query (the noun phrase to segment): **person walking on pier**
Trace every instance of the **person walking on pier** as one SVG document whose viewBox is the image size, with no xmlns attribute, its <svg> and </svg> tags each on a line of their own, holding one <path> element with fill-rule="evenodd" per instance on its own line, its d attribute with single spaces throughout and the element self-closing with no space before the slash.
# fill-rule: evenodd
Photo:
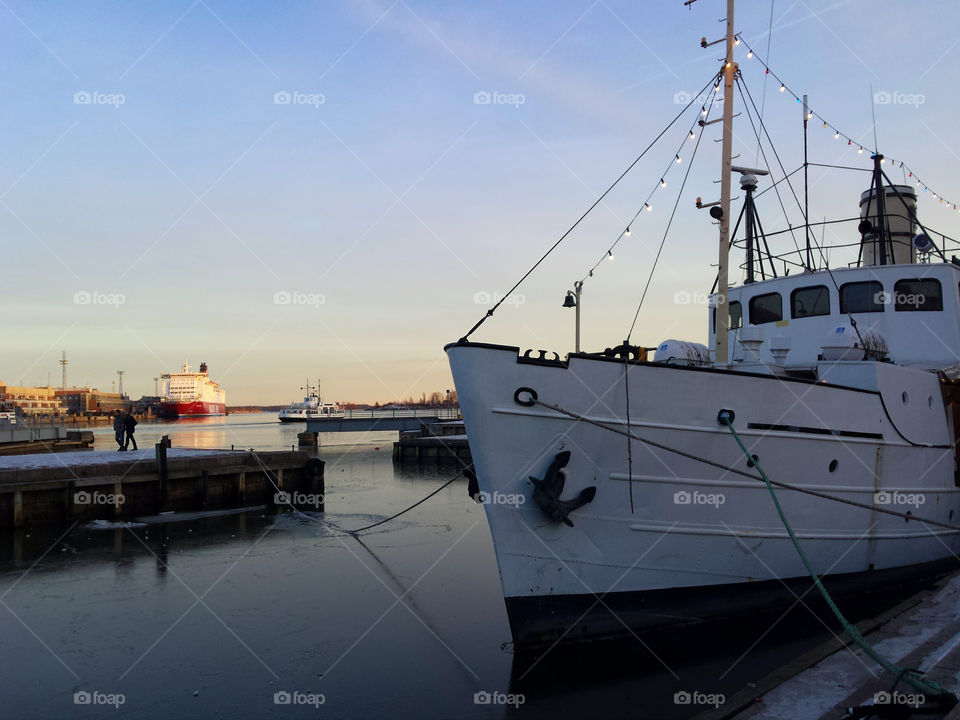
<svg viewBox="0 0 960 720">
<path fill-rule="evenodd" d="M 135 428 L 138 422 L 129 410 L 123 420 L 123 423 L 126 437 L 122 449 L 126 450 L 129 443 L 133 444 L 133 450 L 138 450 L 134 436 Z"/>
<path fill-rule="evenodd" d="M 125 444 L 125 419 L 120 410 L 114 410 L 113 426 L 115 433 L 115 439 L 118 445 L 118 450 L 121 451 L 126 449 Z"/>
</svg>

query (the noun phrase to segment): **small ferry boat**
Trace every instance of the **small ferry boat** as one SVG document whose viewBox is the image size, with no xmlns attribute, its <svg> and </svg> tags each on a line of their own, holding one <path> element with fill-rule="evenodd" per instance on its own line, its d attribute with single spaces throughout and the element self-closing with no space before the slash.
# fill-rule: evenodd
<svg viewBox="0 0 960 720">
<path fill-rule="evenodd" d="M 279 414 L 279 421 L 284 422 L 302 422 L 312 419 L 343 417 L 344 413 L 343 407 L 338 403 L 324 402 L 322 398 L 318 393 L 318 388 L 310 386 L 308 381 L 306 386 L 301 388 L 308 393 L 301 402 L 291 404 L 282 408 Z"/>
</svg>

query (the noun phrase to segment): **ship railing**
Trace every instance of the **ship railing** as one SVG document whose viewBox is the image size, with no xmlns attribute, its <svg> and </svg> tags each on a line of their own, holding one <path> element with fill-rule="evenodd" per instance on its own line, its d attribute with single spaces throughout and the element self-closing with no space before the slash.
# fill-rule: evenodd
<svg viewBox="0 0 960 720">
<path fill-rule="evenodd" d="M 862 220 L 860 216 L 835 220 L 827 220 L 809 223 L 811 238 L 811 255 L 815 269 L 857 267 L 863 263 L 860 248 L 863 243 L 857 227 Z M 806 238 L 805 224 L 766 233 L 756 241 L 765 246 L 765 241 L 790 242 L 789 238 L 785 239 L 780 236 L 792 235 L 797 247 L 778 253 L 768 253 L 766 247 L 762 247 L 759 252 L 755 246 L 755 271 L 759 272 L 762 266 L 767 273 L 772 266 L 780 276 L 805 270 Z M 960 265 L 960 259 L 954 259 L 955 255 L 960 254 L 960 241 L 925 224 L 926 231 L 934 246 L 924 254 L 930 263 L 949 262 Z M 844 241 L 830 241 L 826 236 L 826 229 L 837 225 L 842 226 Z M 745 240 L 741 230 L 731 244 L 741 251 L 745 250 Z M 905 216 L 887 212 L 886 217 L 891 219 L 910 220 Z M 745 271 L 748 263 L 744 260 L 739 267 Z M 845 256 L 847 260 L 841 260 L 836 251 Z M 924 232 L 917 226 L 916 234 Z"/>
</svg>

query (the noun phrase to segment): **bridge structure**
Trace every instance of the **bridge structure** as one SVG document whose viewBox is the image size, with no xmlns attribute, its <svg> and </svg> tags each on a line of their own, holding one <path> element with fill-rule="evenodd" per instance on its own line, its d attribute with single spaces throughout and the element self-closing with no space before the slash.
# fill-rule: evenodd
<svg viewBox="0 0 960 720">
<path fill-rule="evenodd" d="M 440 422 L 456 421 L 461 419 L 459 408 L 399 409 L 365 410 L 346 410 L 342 416 L 325 418 L 313 418 L 306 422 L 306 432 L 348 432 L 420 430 L 423 426 Z"/>
</svg>

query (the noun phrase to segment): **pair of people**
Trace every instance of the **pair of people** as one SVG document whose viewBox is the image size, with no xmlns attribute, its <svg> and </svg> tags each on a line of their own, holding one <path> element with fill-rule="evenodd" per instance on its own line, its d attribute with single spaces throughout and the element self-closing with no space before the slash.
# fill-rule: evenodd
<svg viewBox="0 0 960 720">
<path fill-rule="evenodd" d="M 119 410 L 115 410 L 114 414 L 113 425 L 115 433 L 115 439 L 118 445 L 118 451 L 126 451 L 131 442 L 133 446 L 133 450 L 138 450 L 134 436 L 135 428 L 137 421 L 130 411 L 124 414 Z"/>
</svg>

